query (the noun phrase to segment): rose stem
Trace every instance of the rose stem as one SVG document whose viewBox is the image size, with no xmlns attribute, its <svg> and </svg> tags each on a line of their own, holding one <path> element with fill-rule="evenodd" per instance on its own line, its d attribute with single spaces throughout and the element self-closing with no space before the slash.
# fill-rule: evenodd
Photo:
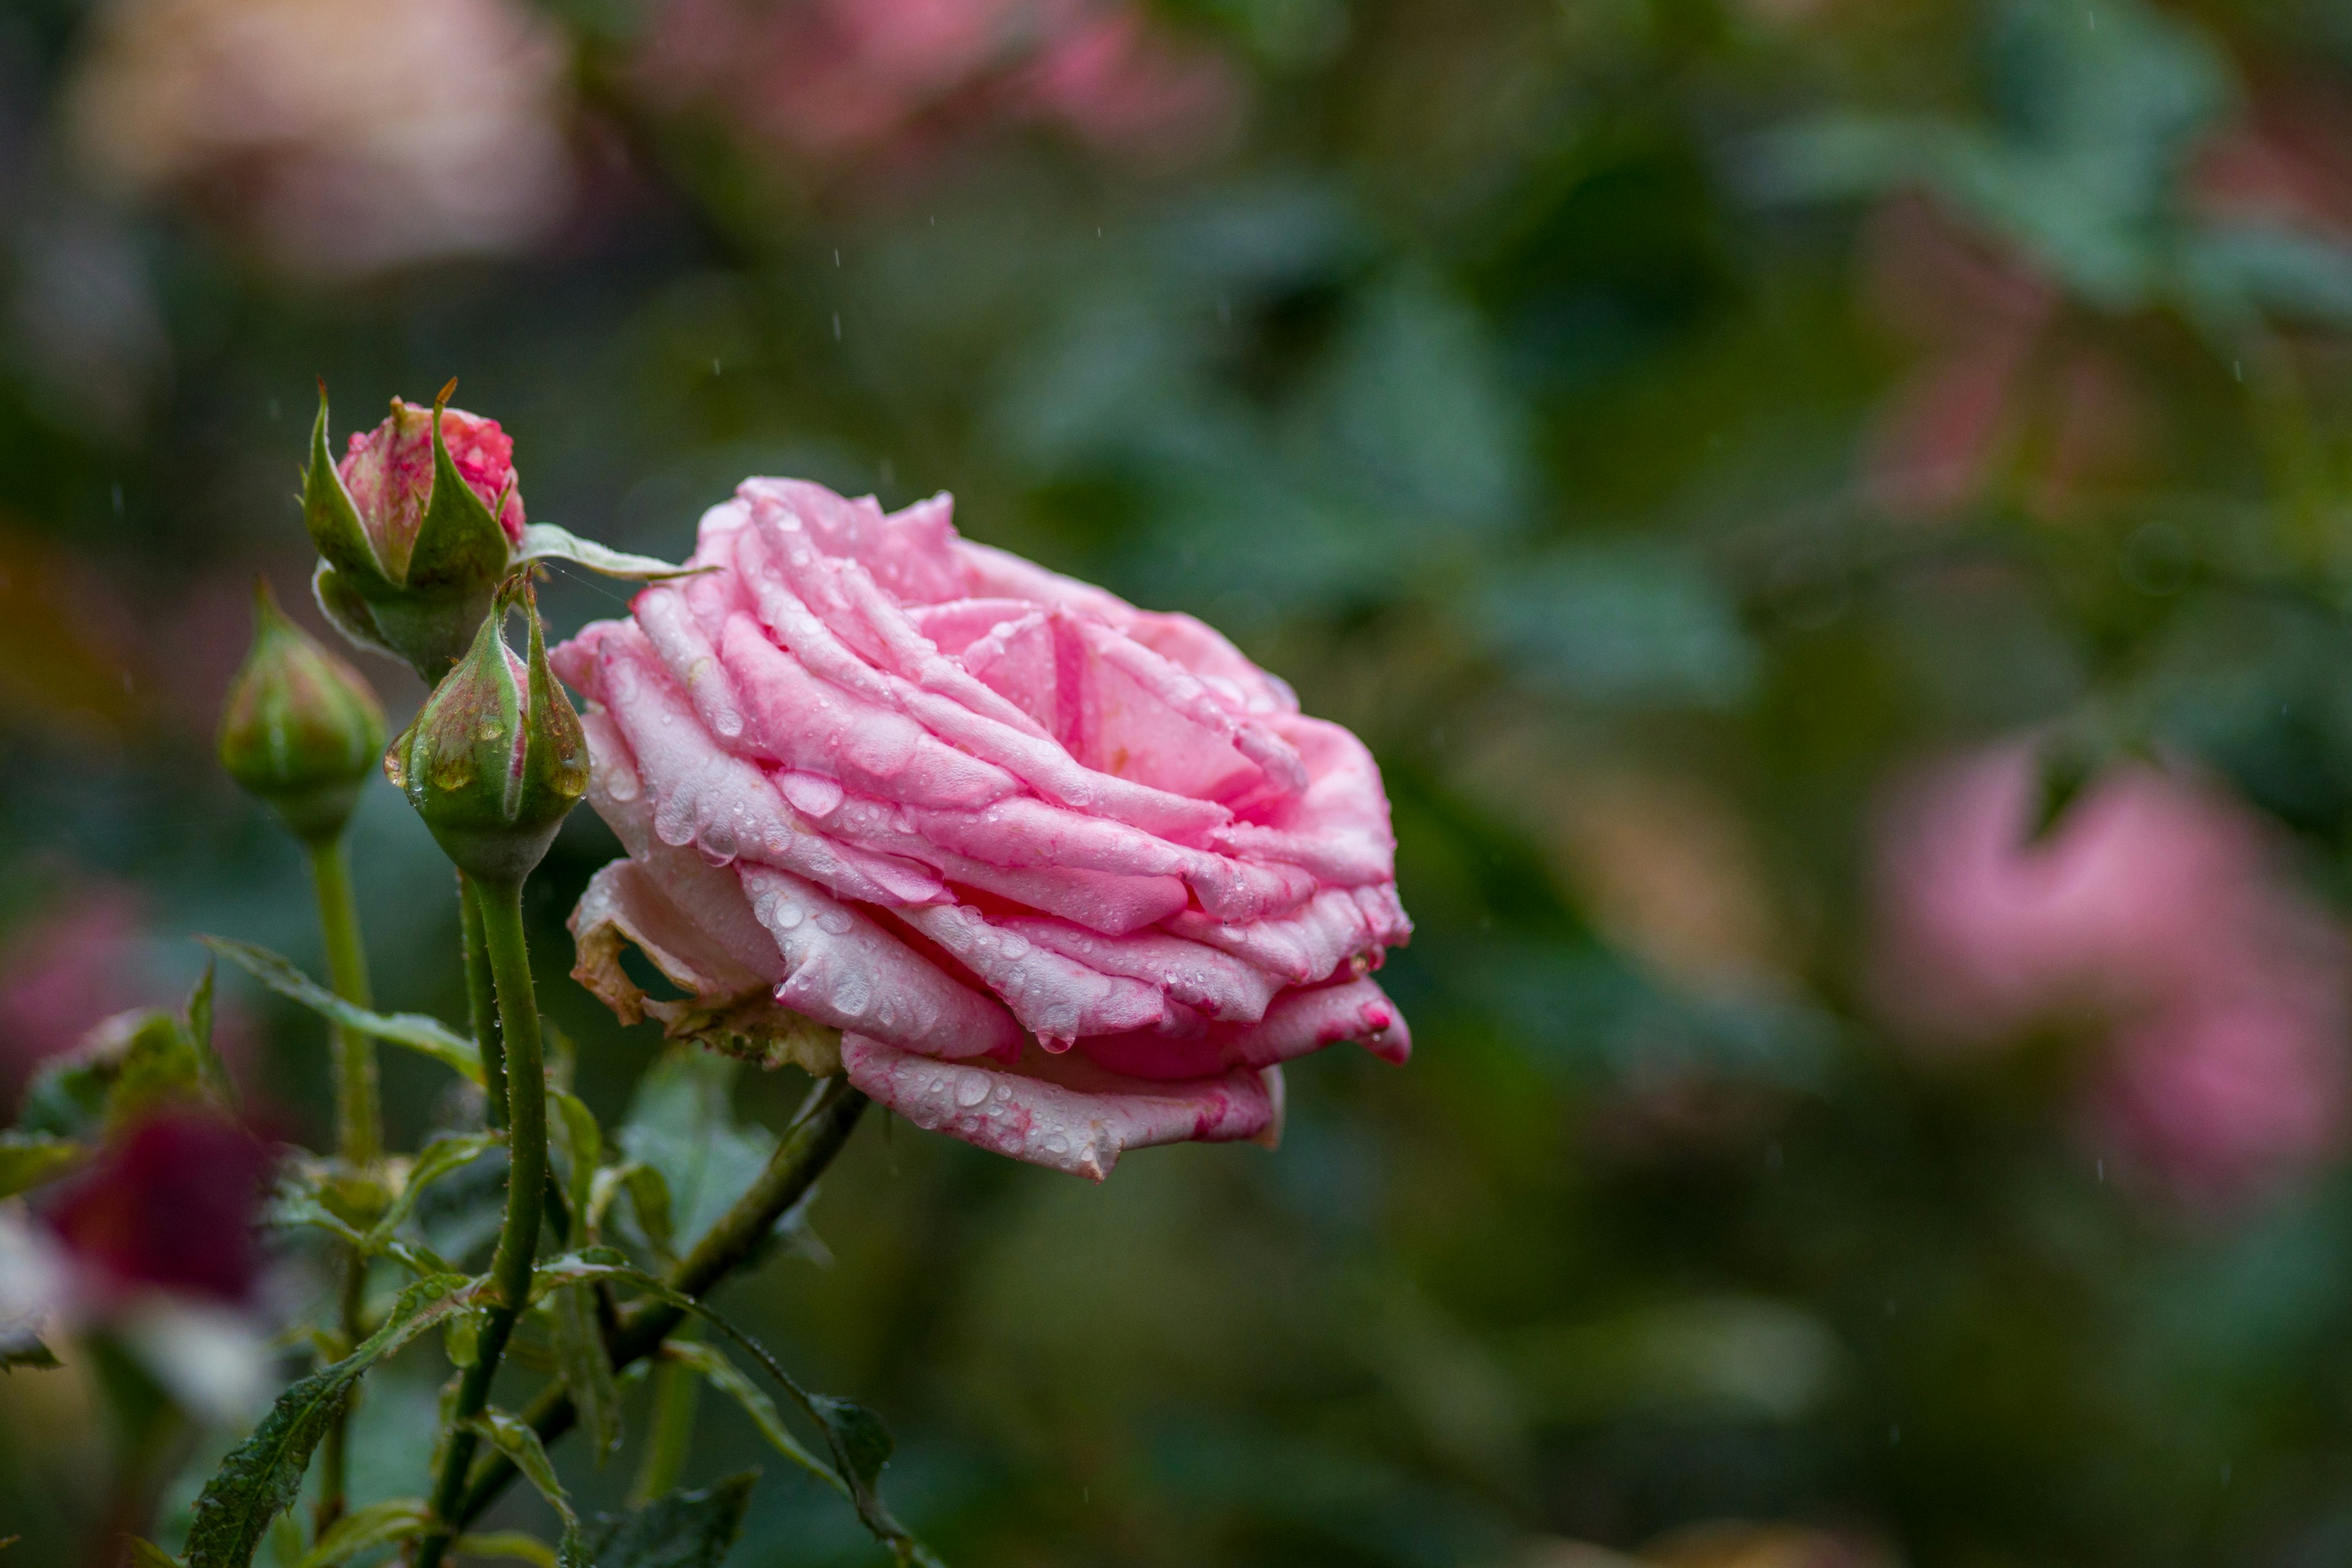
<svg viewBox="0 0 2352 1568">
<path fill-rule="evenodd" d="M 668 1275 L 665 1282 L 681 1295 L 700 1298 L 754 1253 L 782 1215 L 806 1193 L 843 1148 L 869 1100 L 838 1075 L 821 1080 L 759 1177 Z M 655 1352 L 688 1316 L 683 1310 L 656 1300 L 643 1300 L 627 1312 L 608 1348 L 616 1373 Z M 471 1480 L 456 1516 L 442 1516 L 463 1528 L 488 1509 L 517 1472 L 504 1455 L 491 1455 Z M 561 1384 L 551 1384 L 523 1414 L 543 1440 L 551 1440 L 572 1428 L 577 1413 Z"/>
<path fill-rule="evenodd" d="M 527 1303 L 543 1211 L 548 1164 L 546 1108 L 540 1024 L 522 922 L 520 879 L 502 885 L 476 879 L 473 885 L 498 1003 L 506 1051 L 510 1160 L 508 1205 L 489 1274 L 496 1298 L 481 1326 L 476 1360 L 461 1378 L 444 1462 L 432 1501 L 441 1527 L 419 1540 L 417 1568 L 436 1568 L 447 1550 L 478 1439 L 462 1426 L 486 1408 L 493 1377 L 518 1315 Z"/>
<path fill-rule="evenodd" d="M 372 1006 L 372 992 L 345 841 L 340 830 L 310 839 L 308 846 L 331 983 L 337 994 L 361 1007 Z M 372 1166 L 382 1156 L 383 1134 L 374 1042 L 363 1033 L 335 1024 L 330 1026 L 337 1110 L 337 1147 L 344 1162 L 357 1167 Z M 345 1510 L 347 1435 L 352 1402 L 346 1401 L 334 1416 L 321 1445 L 320 1493 L 313 1509 L 314 1531 L 322 1534 Z M 340 1330 L 346 1348 L 359 1342 L 367 1262 L 355 1249 L 345 1258 L 340 1298 Z"/>
<path fill-rule="evenodd" d="M 484 929 L 479 895 L 472 879 L 460 870 L 458 874 L 465 973 L 472 1026 L 483 1065 L 487 1121 L 492 1128 L 503 1127 L 507 1119 L 507 1087 L 497 1000 Z"/>
<path fill-rule="evenodd" d="M 362 1008 L 372 1006 L 372 993 L 344 839 L 340 833 L 310 840 L 309 848 L 331 980 L 335 993 Z M 370 1165 L 381 1157 L 383 1139 L 375 1055 L 373 1040 L 362 1032 L 333 1024 L 338 1149 L 342 1158 L 355 1166 Z"/>
</svg>

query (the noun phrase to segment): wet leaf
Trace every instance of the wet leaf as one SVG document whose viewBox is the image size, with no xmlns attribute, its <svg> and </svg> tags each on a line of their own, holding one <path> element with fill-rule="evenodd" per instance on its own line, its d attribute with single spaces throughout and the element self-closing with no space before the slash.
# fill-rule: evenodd
<svg viewBox="0 0 2352 1568">
<path fill-rule="evenodd" d="M 261 947 L 233 939 L 201 935 L 197 940 L 214 952 L 237 964 L 268 988 L 346 1027 L 426 1055 L 479 1086 L 484 1080 L 479 1055 L 473 1042 L 427 1016 L 414 1014 L 382 1014 L 355 1005 L 310 979 L 288 960 Z"/>
<path fill-rule="evenodd" d="M 380 1328 L 345 1358 L 298 1381 L 282 1394 L 257 1428 L 226 1456 L 196 1500 L 187 1547 L 188 1568 L 247 1568 L 275 1518 L 294 1502 L 311 1453 L 348 1402 L 357 1383 L 377 1361 L 394 1352 L 461 1305 L 478 1283 L 462 1276 L 446 1275 L 423 1279 L 404 1289 Z"/>
</svg>

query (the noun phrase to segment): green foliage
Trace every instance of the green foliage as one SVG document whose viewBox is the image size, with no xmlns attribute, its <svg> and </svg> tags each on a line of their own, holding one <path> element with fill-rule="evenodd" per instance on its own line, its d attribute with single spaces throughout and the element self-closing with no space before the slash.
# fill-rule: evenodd
<svg viewBox="0 0 2352 1568">
<path fill-rule="evenodd" d="M 597 1568 L 719 1568 L 738 1540 L 758 1472 L 749 1471 L 728 1477 L 708 1489 L 674 1491 L 646 1505 L 620 1514 L 598 1514 L 585 1530 L 589 1554 Z"/>
<path fill-rule="evenodd" d="M 391 1354 L 460 1307 L 479 1284 L 462 1276 L 442 1275 L 419 1280 L 404 1290 L 381 1325 L 345 1358 L 297 1381 L 281 1394 L 257 1429 L 227 1456 L 197 1500 L 186 1549 L 188 1568 L 247 1568 L 275 1518 L 293 1503 L 312 1451 L 347 1405 L 359 1381 L 380 1359 Z"/>
<path fill-rule="evenodd" d="M 239 940 L 202 936 L 198 940 L 215 952 L 238 965 L 269 989 L 343 1026 L 424 1054 L 478 1085 L 484 1081 L 479 1056 L 473 1042 L 429 1017 L 415 1014 L 384 1015 L 355 1005 L 313 982 L 281 956 Z"/>
<path fill-rule="evenodd" d="M 300 1559 L 296 1568 L 335 1568 L 360 1554 L 411 1540 L 428 1527 L 432 1520 L 430 1506 L 421 1498 L 387 1500 L 363 1507 L 337 1521 Z"/>
<path fill-rule="evenodd" d="M 823 1435 L 831 1463 L 822 1462 L 786 1433 L 770 1407 L 761 1431 L 782 1452 L 835 1487 L 852 1502 L 862 1522 L 903 1562 L 935 1568 L 938 1559 L 893 1516 L 877 1492 L 881 1475 L 894 1450 L 893 1438 L 874 1414 L 850 1400 L 812 1393 L 800 1385 L 758 1342 L 703 1303 L 672 1289 L 607 1248 L 554 1258 L 534 1270 L 533 1299 L 570 1287 L 604 1280 L 628 1284 L 653 1300 L 690 1313 L 709 1323 L 755 1360 Z M 706 1345 L 674 1346 L 681 1361 L 711 1378 L 715 1352 Z M 730 1369 L 717 1373 L 714 1383 L 758 1415 L 755 1401 L 745 1399 L 746 1384 Z"/>
<path fill-rule="evenodd" d="M 26 1135 L 91 1140 L 160 1104 L 196 1098 L 205 1085 L 205 1063 L 181 1020 L 159 1009 L 120 1015 L 101 1025 L 74 1050 L 46 1062 L 27 1088 L 16 1129 Z"/>
<path fill-rule="evenodd" d="M 511 1460 L 526 1479 L 556 1510 L 563 1526 L 562 1540 L 556 1555 L 560 1568 L 593 1568 L 593 1562 L 581 1533 L 579 1521 L 538 1435 L 524 1419 L 509 1412 L 491 1408 L 472 1418 L 467 1426 Z"/>
<path fill-rule="evenodd" d="M 82 1144 L 47 1133 L 0 1132 L 0 1198 L 8 1197 L 58 1176 L 78 1164 L 87 1152 Z"/>
<path fill-rule="evenodd" d="M 757 1176 L 776 1147 L 776 1136 L 764 1128 L 737 1122 L 730 1106 L 730 1091 L 740 1068 L 732 1059 L 692 1049 L 673 1049 L 659 1058 L 641 1079 L 616 1139 L 621 1148 L 650 1174 L 637 1180 L 656 1214 L 655 1226 L 667 1233 L 661 1242 L 680 1254 L 690 1249 Z M 641 1202 L 636 1211 L 642 1226 L 648 1209 Z"/>
</svg>

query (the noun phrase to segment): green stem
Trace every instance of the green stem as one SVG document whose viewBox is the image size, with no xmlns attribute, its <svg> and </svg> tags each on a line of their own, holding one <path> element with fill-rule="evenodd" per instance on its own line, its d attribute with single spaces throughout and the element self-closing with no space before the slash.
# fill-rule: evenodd
<svg viewBox="0 0 2352 1568">
<path fill-rule="evenodd" d="M 491 1384 L 518 1315 L 528 1301 L 532 1268 L 544 1211 L 549 1163 L 545 1091 L 540 1024 L 522 922 L 520 881 L 502 885 L 474 883 L 506 1047 L 510 1160 L 507 1210 L 489 1273 L 497 1303 L 487 1313 L 478 1340 L 477 1358 L 461 1380 L 433 1504 L 445 1528 L 419 1540 L 417 1568 L 437 1568 L 448 1547 L 478 1441 L 472 1433 L 459 1428 L 487 1407 Z"/>
<path fill-rule="evenodd" d="M 320 1445 L 320 1487 L 313 1510 L 314 1540 L 321 1536 L 343 1515 L 347 1505 L 348 1430 L 352 1413 L 358 1401 L 359 1390 L 355 1387 L 338 1410 Z M 361 1326 L 368 1261 L 355 1248 L 346 1258 L 338 1313 L 342 1344 L 338 1355 L 347 1353 L 364 1338 Z"/>
<path fill-rule="evenodd" d="M 309 848 L 331 984 L 338 994 L 362 1007 L 373 1006 L 366 957 L 361 937 L 348 857 L 341 836 L 311 839 Z M 333 1043 L 339 1154 L 353 1166 L 370 1165 L 383 1155 L 383 1134 L 374 1047 L 371 1037 L 338 1025 L 331 1026 Z"/>
<path fill-rule="evenodd" d="M 683 1295 L 700 1298 L 758 1250 L 782 1215 L 808 1191 L 845 1143 L 869 1100 L 840 1075 L 821 1081 L 758 1178 L 667 1277 L 666 1283 Z M 656 1352 L 664 1340 L 677 1331 L 688 1315 L 682 1309 L 646 1300 L 626 1312 L 608 1348 L 616 1373 Z M 467 1486 L 457 1513 L 441 1515 L 462 1529 L 487 1510 L 517 1474 L 511 1462 L 501 1454 L 490 1456 Z M 523 1414 L 543 1441 L 551 1441 L 573 1426 L 577 1411 L 559 1384 L 547 1389 Z"/>
<path fill-rule="evenodd" d="M 677 1487 L 690 1449 L 700 1384 L 698 1373 L 689 1367 L 673 1361 L 661 1363 L 655 1371 L 650 1438 L 645 1459 L 628 1495 L 631 1507 L 644 1507 Z M 671 1337 L 676 1340 L 690 1337 L 690 1323 Z"/>
<path fill-rule="evenodd" d="M 464 945 L 464 966 L 472 1026 L 483 1063 L 488 1121 L 493 1129 L 506 1124 L 508 1094 L 498 1004 L 483 921 L 480 894 L 477 884 L 461 870 L 458 874 Z"/>
<path fill-rule="evenodd" d="M 372 991 L 345 842 L 341 832 L 310 840 L 308 845 L 331 982 L 338 994 L 362 1007 L 373 1006 Z M 362 1033 L 332 1024 L 331 1031 L 337 1118 L 337 1149 L 343 1161 L 359 1169 L 374 1165 L 382 1156 L 383 1142 L 377 1064 L 373 1041 Z M 341 1514 L 346 1495 L 349 1402 L 336 1412 L 321 1447 L 320 1495 L 314 1515 L 315 1530 L 321 1533 Z M 355 1253 L 345 1260 L 344 1282 L 341 1296 L 340 1326 L 346 1346 L 357 1343 L 366 1261 Z"/>
</svg>

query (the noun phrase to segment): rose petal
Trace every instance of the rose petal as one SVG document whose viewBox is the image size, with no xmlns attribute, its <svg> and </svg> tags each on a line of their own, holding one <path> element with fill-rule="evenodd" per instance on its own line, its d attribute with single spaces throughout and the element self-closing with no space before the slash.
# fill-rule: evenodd
<svg viewBox="0 0 2352 1568">
<path fill-rule="evenodd" d="M 1278 1073 L 1244 1068 L 1210 1079 L 1157 1083 L 1121 1078 L 1078 1058 L 1030 1051 L 1015 1070 L 940 1063 L 854 1033 L 843 1037 L 843 1062 L 853 1085 L 915 1124 L 1016 1159 L 1102 1181 L 1128 1149 L 1186 1141 L 1225 1142 L 1264 1137 L 1279 1125 L 1281 1094 Z"/>
</svg>

